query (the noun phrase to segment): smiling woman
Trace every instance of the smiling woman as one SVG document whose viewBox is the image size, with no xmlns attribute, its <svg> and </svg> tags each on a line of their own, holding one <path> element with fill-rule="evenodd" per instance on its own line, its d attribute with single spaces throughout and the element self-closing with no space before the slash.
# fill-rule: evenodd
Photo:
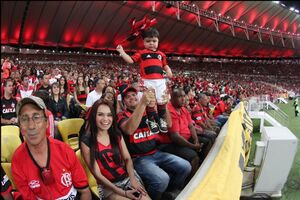
<svg viewBox="0 0 300 200">
<path fill-rule="evenodd" d="M 132 161 L 123 138 L 119 130 L 117 129 L 115 112 L 111 104 L 105 101 L 105 99 L 100 99 L 95 102 L 91 108 L 87 124 L 84 135 L 81 138 L 81 151 L 84 159 L 97 181 L 100 196 L 109 199 L 121 199 L 125 198 L 136 199 L 141 199 L 145 200 L 149 198 L 145 190 L 140 177 L 134 170 Z M 104 186 L 103 191 L 102 186 Z"/>
</svg>

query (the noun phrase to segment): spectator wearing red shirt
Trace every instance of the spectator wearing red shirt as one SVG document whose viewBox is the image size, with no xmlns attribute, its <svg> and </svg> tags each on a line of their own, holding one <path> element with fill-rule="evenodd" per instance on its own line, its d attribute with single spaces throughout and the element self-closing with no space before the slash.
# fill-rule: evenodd
<svg viewBox="0 0 300 200">
<path fill-rule="evenodd" d="M 79 192 L 81 192 L 80 199 L 91 199 L 91 194 L 89 188 L 86 174 L 75 153 L 67 144 L 54 139 L 46 137 L 47 122 L 46 111 L 46 107 L 42 99 L 34 96 L 30 96 L 21 100 L 17 106 L 17 115 L 19 120 L 21 132 L 24 134 L 25 142 L 16 149 L 12 159 L 12 174 L 16 185 L 24 200 L 39 199 L 75 199 Z"/>
<path fill-rule="evenodd" d="M 185 97 L 185 93 L 183 89 L 179 88 L 175 88 L 172 92 L 171 97 L 171 102 L 168 103 L 168 109 L 170 113 L 172 120 L 172 127 L 169 128 L 168 133 L 173 144 L 174 145 L 169 145 L 164 148 L 162 148 L 163 150 L 181 157 L 189 161 L 192 165 L 192 171 L 191 175 L 196 172 L 199 165 L 199 160 L 204 159 L 205 155 L 204 156 L 203 151 L 208 152 L 210 148 L 208 139 L 198 136 L 194 127 L 191 116 L 188 110 L 184 106 Z M 197 158 L 198 155 L 201 158 Z M 203 144 L 203 149 L 201 148 Z"/>
<path fill-rule="evenodd" d="M 227 96 L 222 97 L 220 101 L 219 101 L 215 107 L 213 116 L 214 116 L 215 119 L 220 123 L 222 124 L 220 125 L 224 125 L 228 119 L 228 106 L 226 104 L 228 100 L 230 97 L 226 95 Z"/>
</svg>

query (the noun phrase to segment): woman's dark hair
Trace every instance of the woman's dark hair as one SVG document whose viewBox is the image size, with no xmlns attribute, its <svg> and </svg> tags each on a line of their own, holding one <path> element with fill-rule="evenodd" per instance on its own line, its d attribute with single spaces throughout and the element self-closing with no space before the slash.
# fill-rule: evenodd
<svg viewBox="0 0 300 200">
<path fill-rule="evenodd" d="M 100 105 L 105 105 L 109 107 L 112 113 L 113 117 L 113 121 L 111 126 L 108 130 L 109 137 L 111 145 L 113 152 L 113 161 L 117 164 L 121 163 L 122 162 L 120 154 L 119 143 L 121 139 L 121 133 L 117 126 L 115 110 L 110 106 L 110 104 L 101 99 L 98 99 L 93 105 L 90 110 L 87 122 L 86 131 L 90 133 L 90 161 L 92 168 L 94 165 L 94 163 L 96 159 L 96 150 L 98 146 L 97 143 L 97 138 L 98 128 L 96 123 L 97 111 Z"/>
<path fill-rule="evenodd" d="M 51 98 L 54 99 L 53 87 L 55 86 L 59 88 L 59 91 L 60 89 L 60 84 L 58 82 L 54 82 L 53 84 L 52 82 L 51 89 Z M 60 93 L 60 90 L 58 95 L 60 100 L 61 96 L 61 92 Z"/>
<path fill-rule="evenodd" d="M 62 77 L 65 81 L 64 87 L 63 85 L 64 90 L 63 94 L 68 94 L 69 89 L 68 91 L 68 85 L 67 80 L 65 76 L 61 76 L 59 80 L 59 87 L 61 87 L 60 79 L 61 81 Z"/>
</svg>

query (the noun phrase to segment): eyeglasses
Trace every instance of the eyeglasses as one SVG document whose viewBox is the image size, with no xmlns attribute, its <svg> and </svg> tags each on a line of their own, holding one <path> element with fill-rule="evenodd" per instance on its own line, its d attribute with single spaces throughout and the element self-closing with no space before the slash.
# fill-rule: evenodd
<svg viewBox="0 0 300 200">
<path fill-rule="evenodd" d="M 38 114 L 34 114 L 32 117 L 26 116 L 28 115 L 21 116 L 19 120 L 20 124 L 24 126 L 28 126 L 29 124 L 30 119 L 36 124 L 40 123 L 45 117 L 46 116 L 42 116 Z"/>
</svg>

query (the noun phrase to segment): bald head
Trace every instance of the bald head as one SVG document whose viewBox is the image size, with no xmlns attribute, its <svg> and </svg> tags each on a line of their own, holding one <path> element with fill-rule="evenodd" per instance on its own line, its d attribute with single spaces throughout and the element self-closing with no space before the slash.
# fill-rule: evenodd
<svg viewBox="0 0 300 200">
<path fill-rule="evenodd" d="M 172 90 L 171 97 L 171 101 L 172 105 L 176 108 L 180 108 L 180 107 L 184 106 L 185 100 L 185 93 L 183 89 L 181 88 L 176 88 Z"/>
</svg>

